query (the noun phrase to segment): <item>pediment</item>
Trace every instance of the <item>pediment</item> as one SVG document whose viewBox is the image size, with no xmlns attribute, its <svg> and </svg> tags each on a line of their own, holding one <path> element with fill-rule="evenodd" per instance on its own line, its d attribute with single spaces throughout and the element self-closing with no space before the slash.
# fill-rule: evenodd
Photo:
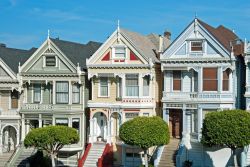
<svg viewBox="0 0 250 167">
<path fill-rule="evenodd" d="M 189 57 L 193 59 L 194 57 L 203 58 L 210 58 L 208 57 L 215 58 L 230 58 L 230 53 L 214 38 L 212 34 L 211 34 L 203 27 L 199 23 L 194 21 L 184 30 L 170 46 L 161 56 L 161 60 L 167 59 L 170 58 L 174 59 L 177 58 L 189 58 Z M 200 46 L 196 45 L 200 43 Z"/>
<path fill-rule="evenodd" d="M 76 72 L 76 68 L 75 66 L 60 50 L 50 39 L 47 39 L 41 47 L 29 58 L 21 68 L 21 71 L 27 73 L 40 73 L 38 74 L 47 73 L 52 73 L 57 74 L 64 73 L 74 73 Z"/>
</svg>

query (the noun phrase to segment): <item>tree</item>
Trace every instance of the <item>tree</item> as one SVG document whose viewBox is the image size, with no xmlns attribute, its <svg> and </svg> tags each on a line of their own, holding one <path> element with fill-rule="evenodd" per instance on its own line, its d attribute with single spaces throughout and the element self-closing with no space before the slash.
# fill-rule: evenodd
<svg viewBox="0 0 250 167">
<path fill-rule="evenodd" d="M 236 151 L 236 149 L 241 148 L 250 144 L 250 113 L 247 112 L 242 110 L 225 110 L 227 111 L 215 112 L 214 112 L 207 114 L 205 118 L 203 123 L 201 143 L 205 145 L 210 147 L 215 146 L 225 146 L 231 149 L 232 152 L 234 157 L 234 165 L 237 166 Z"/>
<path fill-rule="evenodd" d="M 24 143 L 25 147 L 34 147 L 39 149 L 44 150 L 49 154 L 51 158 L 52 166 L 55 167 L 55 158 L 57 155 L 60 149 L 65 145 L 77 143 L 79 140 L 79 136 L 77 132 L 74 128 L 72 128 L 65 126 L 49 126 L 47 127 L 39 128 L 31 130 L 27 135 L 25 138 Z"/>
<path fill-rule="evenodd" d="M 144 150 L 145 166 L 148 167 L 147 151 L 149 147 L 163 145 L 169 143 L 169 138 L 170 140 L 168 125 L 159 117 L 155 116 L 153 117 L 137 117 L 133 119 L 128 121 L 121 125 L 119 135 L 120 137 L 125 143 L 129 145 L 138 146 Z"/>
</svg>

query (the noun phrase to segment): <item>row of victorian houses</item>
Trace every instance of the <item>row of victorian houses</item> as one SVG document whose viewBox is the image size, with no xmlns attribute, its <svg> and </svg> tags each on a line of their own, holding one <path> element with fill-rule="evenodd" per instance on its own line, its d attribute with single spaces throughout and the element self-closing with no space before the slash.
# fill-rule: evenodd
<svg viewBox="0 0 250 167">
<path fill-rule="evenodd" d="M 170 42 L 170 32 L 166 32 L 162 35 L 155 34 L 143 35 L 118 27 L 103 44 L 91 41 L 86 44 L 82 44 L 48 37 L 40 47 L 27 50 L 9 48 L 2 43 L 0 47 L 0 155 L 20 147 L 26 135 L 31 129 L 53 125 L 65 125 L 77 129 L 80 137 L 80 143 L 63 147 L 64 157 L 75 155 L 81 157 L 80 153 L 84 151 L 85 145 L 91 142 L 93 147 L 100 139 L 106 143 L 112 144 L 114 155 L 114 164 L 127 166 L 138 166 L 141 162 L 140 149 L 125 144 L 119 140 L 119 126 L 126 121 L 138 116 L 160 116 L 168 123 L 171 137 L 181 139 L 180 148 L 184 149 L 177 154 L 177 165 L 188 159 L 193 161 L 195 166 L 224 166 L 229 163 L 230 151 L 224 148 L 208 149 L 200 145 L 202 122 L 207 113 L 217 111 L 229 109 L 250 109 L 250 44 L 241 41 L 234 32 L 223 26 L 215 28 L 200 20 L 195 18 L 174 41 Z M 239 153 L 239 160 L 247 165 L 247 157 L 250 156 L 250 152 L 245 149 Z M 86 158 L 85 167 L 91 166 L 91 159 Z"/>
</svg>

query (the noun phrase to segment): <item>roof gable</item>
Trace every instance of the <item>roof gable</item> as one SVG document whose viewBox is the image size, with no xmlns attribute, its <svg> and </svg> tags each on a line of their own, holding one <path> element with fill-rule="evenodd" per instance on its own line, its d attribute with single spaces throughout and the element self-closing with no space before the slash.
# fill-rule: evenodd
<svg viewBox="0 0 250 167">
<path fill-rule="evenodd" d="M 208 57 L 215 58 L 226 58 L 230 59 L 231 56 L 230 52 L 230 48 L 227 47 L 225 41 L 229 41 L 229 37 L 224 39 L 223 36 L 225 35 L 218 33 L 222 30 L 230 34 L 229 30 L 222 27 L 217 28 L 220 30 L 214 30 L 214 28 L 204 23 L 204 22 L 200 23 L 201 21 L 197 19 L 193 19 L 195 20 L 189 24 L 184 30 L 173 42 L 165 51 L 161 56 L 161 60 L 163 60 L 167 58 L 189 58 L 191 59 L 196 57 L 194 56 L 201 58 L 210 58 Z M 195 53 L 195 56 L 191 51 L 191 41 L 202 41 L 203 47 L 201 52 L 199 53 Z M 230 39 L 236 36 L 232 35 L 231 35 Z M 223 42 L 221 42 L 223 37 Z M 215 36 L 216 33 L 216 38 Z"/>
<path fill-rule="evenodd" d="M 1 80 L 17 79 L 16 75 L 6 63 L 0 58 L 0 74 Z"/>
<path fill-rule="evenodd" d="M 149 62 L 159 62 L 154 51 L 156 48 L 149 38 L 146 37 L 133 32 L 118 28 L 117 30 L 112 33 L 112 34 L 95 53 L 87 60 L 87 64 L 88 66 L 100 64 L 109 64 L 109 65 L 117 61 L 118 62 L 117 64 L 121 63 L 122 64 L 149 64 Z M 126 60 L 114 60 L 114 48 L 117 46 L 124 46 L 126 49 Z"/>
</svg>

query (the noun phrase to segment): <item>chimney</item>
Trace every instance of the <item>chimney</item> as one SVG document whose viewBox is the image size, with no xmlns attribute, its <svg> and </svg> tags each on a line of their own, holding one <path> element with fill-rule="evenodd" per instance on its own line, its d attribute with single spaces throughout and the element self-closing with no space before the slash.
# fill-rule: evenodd
<svg viewBox="0 0 250 167">
<path fill-rule="evenodd" d="M 6 44 L 2 43 L 0 43 L 0 47 L 5 48 L 6 48 Z"/>
<path fill-rule="evenodd" d="M 165 37 L 170 40 L 171 38 L 171 32 L 166 30 L 164 33 L 164 37 Z"/>
<path fill-rule="evenodd" d="M 159 35 L 159 47 L 158 52 L 162 53 L 163 51 L 163 39 L 162 35 Z"/>
</svg>

